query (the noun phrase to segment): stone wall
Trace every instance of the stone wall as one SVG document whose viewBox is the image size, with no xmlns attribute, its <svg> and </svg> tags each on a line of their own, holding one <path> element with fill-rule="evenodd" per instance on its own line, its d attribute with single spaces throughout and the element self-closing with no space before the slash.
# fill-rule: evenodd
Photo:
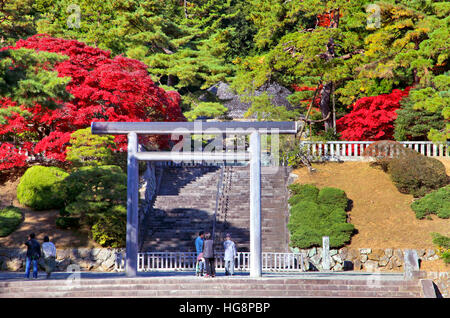
<svg viewBox="0 0 450 318">
<path fill-rule="evenodd" d="M 404 251 L 401 249 L 372 249 L 368 248 L 356 249 L 349 249 L 345 247 L 340 249 L 330 249 L 329 253 L 331 258 L 330 260 L 331 270 L 335 271 L 350 270 L 360 270 L 372 272 L 377 271 L 403 271 L 404 257 Z M 313 248 L 304 250 L 294 249 L 291 251 L 301 253 L 304 255 L 304 265 L 307 270 L 322 270 L 322 248 Z M 435 260 L 439 258 L 434 249 L 422 250 L 416 250 L 420 261 L 431 260 Z"/>
<path fill-rule="evenodd" d="M 376 271 L 403 271 L 404 259 L 403 250 L 399 249 L 348 249 L 344 247 L 340 249 L 330 249 L 330 260 L 331 270 L 335 271 L 352 270 L 357 270 L 373 272 Z M 123 266 L 124 262 L 125 249 L 99 248 L 75 248 L 73 249 L 57 249 L 57 271 L 66 271 L 68 266 L 72 264 L 80 266 L 81 271 L 115 271 L 118 267 L 120 261 Z M 5 271 L 23 271 L 25 266 L 25 261 L 26 249 L 0 249 L 0 270 Z M 304 250 L 293 250 L 304 255 L 304 261 L 305 269 L 312 271 L 322 271 L 322 248 L 313 248 Z M 420 260 L 435 260 L 439 258 L 433 249 L 428 250 L 416 250 Z"/>
<path fill-rule="evenodd" d="M 450 289 L 449 272 L 426 272 L 426 276 L 424 278 L 433 280 L 433 281 L 436 285 L 438 287 L 439 291 L 444 298 L 449 298 L 450 296 Z"/>
<path fill-rule="evenodd" d="M 74 249 L 57 249 L 56 267 L 56 271 L 66 271 L 69 265 L 75 265 L 71 267 L 76 270 L 85 271 L 113 271 L 117 269 L 120 262 L 124 262 L 123 257 L 125 253 L 125 249 L 92 248 L 78 248 Z M 25 271 L 25 263 L 26 249 L 0 249 L 0 270 L 5 271 Z M 41 258 L 39 262 L 40 269 L 43 270 L 43 259 Z"/>
</svg>

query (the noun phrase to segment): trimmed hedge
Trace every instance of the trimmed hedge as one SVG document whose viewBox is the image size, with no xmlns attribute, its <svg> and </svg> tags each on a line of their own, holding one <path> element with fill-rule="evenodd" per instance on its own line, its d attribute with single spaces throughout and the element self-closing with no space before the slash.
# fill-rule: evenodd
<svg viewBox="0 0 450 318">
<path fill-rule="evenodd" d="M 291 206 L 292 206 L 298 203 L 303 200 L 311 201 L 316 202 L 319 193 L 319 189 L 313 185 L 307 184 L 303 184 L 295 183 L 288 186 L 288 188 L 292 191 L 293 195 L 288 201 Z"/>
<path fill-rule="evenodd" d="M 8 206 L 8 207 L 1 209 L 0 210 L 0 237 L 4 237 L 9 235 L 17 229 L 23 220 L 23 216 L 21 211 L 17 208 L 13 206 Z"/>
<path fill-rule="evenodd" d="M 295 187 L 289 187 L 293 194 L 289 201 L 291 205 L 288 227 L 290 234 L 291 247 L 308 248 L 315 246 L 322 246 L 322 236 L 329 236 L 330 240 L 330 247 L 335 248 L 340 247 L 349 242 L 354 231 L 354 226 L 347 222 L 347 214 L 344 209 L 347 205 L 348 200 L 344 191 L 334 188 L 324 188 L 321 190 L 312 185 L 295 185 Z"/>
<path fill-rule="evenodd" d="M 450 217 L 450 185 L 442 188 L 428 194 L 416 201 L 411 204 L 411 207 L 415 213 L 417 218 L 421 219 L 430 214 L 436 214 L 438 217 L 446 219 Z"/>
<path fill-rule="evenodd" d="M 319 203 L 321 204 L 330 205 L 344 210 L 347 209 L 348 203 L 348 199 L 344 191 L 340 189 L 336 188 L 329 187 L 325 187 L 320 190 L 320 191 L 317 198 Z"/>
<path fill-rule="evenodd" d="M 55 167 L 33 166 L 26 170 L 25 174 L 22 177 L 17 188 L 17 198 L 20 203 L 37 210 L 45 210 L 64 207 L 64 201 L 61 194 L 61 183 L 69 174 L 59 168 Z"/>
</svg>

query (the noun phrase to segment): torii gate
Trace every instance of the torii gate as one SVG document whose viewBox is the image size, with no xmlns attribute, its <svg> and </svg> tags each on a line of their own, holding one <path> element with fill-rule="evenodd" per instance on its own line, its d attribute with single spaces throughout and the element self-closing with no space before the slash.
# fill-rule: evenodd
<svg viewBox="0 0 450 318">
<path fill-rule="evenodd" d="M 297 134 L 297 122 L 206 122 L 197 121 L 193 122 L 92 122 L 91 127 L 92 134 L 128 134 L 127 185 L 127 223 L 126 246 L 126 276 L 135 277 L 137 273 L 138 235 L 138 206 L 139 202 L 138 185 L 139 180 L 138 161 L 185 161 L 200 160 L 205 161 L 250 160 L 250 277 L 261 277 L 262 267 L 261 230 L 261 142 L 260 138 L 261 134 Z M 170 151 L 138 152 L 138 138 L 139 134 L 145 135 L 166 134 L 187 135 L 221 135 L 225 134 L 234 135 L 250 135 L 250 147 L 249 152 L 238 152 L 234 153 L 222 152 L 206 152 L 194 151 L 184 152 Z"/>
</svg>

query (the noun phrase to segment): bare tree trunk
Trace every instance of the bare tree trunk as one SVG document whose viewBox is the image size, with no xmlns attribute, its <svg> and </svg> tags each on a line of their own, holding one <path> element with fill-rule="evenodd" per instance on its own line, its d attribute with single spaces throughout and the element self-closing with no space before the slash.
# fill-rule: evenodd
<svg viewBox="0 0 450 318">
<path fill-rule="evenodd" d="M 328 119 L 324 121 L 325 130 L 330 129 L 328 128 L 333 128 L 333 118 L 330 114 L 331 110 L 330 111 L 331 97 L 333 82 L 331 81 L 325 84 L 322 89 L 321 94 L 321 98 L 319 106 L 322 116 L 324 119 L 328 117 Z"/>
</svg>

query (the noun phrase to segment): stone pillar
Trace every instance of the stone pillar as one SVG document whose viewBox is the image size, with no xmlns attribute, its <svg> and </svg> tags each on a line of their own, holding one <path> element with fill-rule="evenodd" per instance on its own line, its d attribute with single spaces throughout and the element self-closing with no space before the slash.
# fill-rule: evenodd
<svg viewBox="0 0 450 318">
<path fill-rule="evenodd" d="M 139 217 L 138 210 L 139 194 L 138 190 L 139 178 L 138 161 L 135 156 L 138 149 L 138 138 L 136 132 L 132 132 L 128 134 L 127 184 L 127 223 L 126 246 L 126 275 L 130 277 L 135 277 L 137 274 L 137 261 L 138 239 L 138 229 Z"/>
<path fill-rule="evenodd" d="M 261 149 L 260 136 L 259 132 L 255 131 L 250 136 L 250 277 L 261 277 L 262 272 L 261 237 Z"/>
<path fill-rule="evenodd" d="M 322 257 L 322 269 L 325 270 L 330 270 L 331 265 L 330 262 L 329 240 L 329 237 L 325 236 L 321 239 L 323 240 Z"/>
<path fill-rule="evenodd" d="M 414 250 L 408 249 L 404 251 L 404 278 L 407 280 L 418 278 L 419 270 L 419 258 L 416 250 Z"/>
</svg>

